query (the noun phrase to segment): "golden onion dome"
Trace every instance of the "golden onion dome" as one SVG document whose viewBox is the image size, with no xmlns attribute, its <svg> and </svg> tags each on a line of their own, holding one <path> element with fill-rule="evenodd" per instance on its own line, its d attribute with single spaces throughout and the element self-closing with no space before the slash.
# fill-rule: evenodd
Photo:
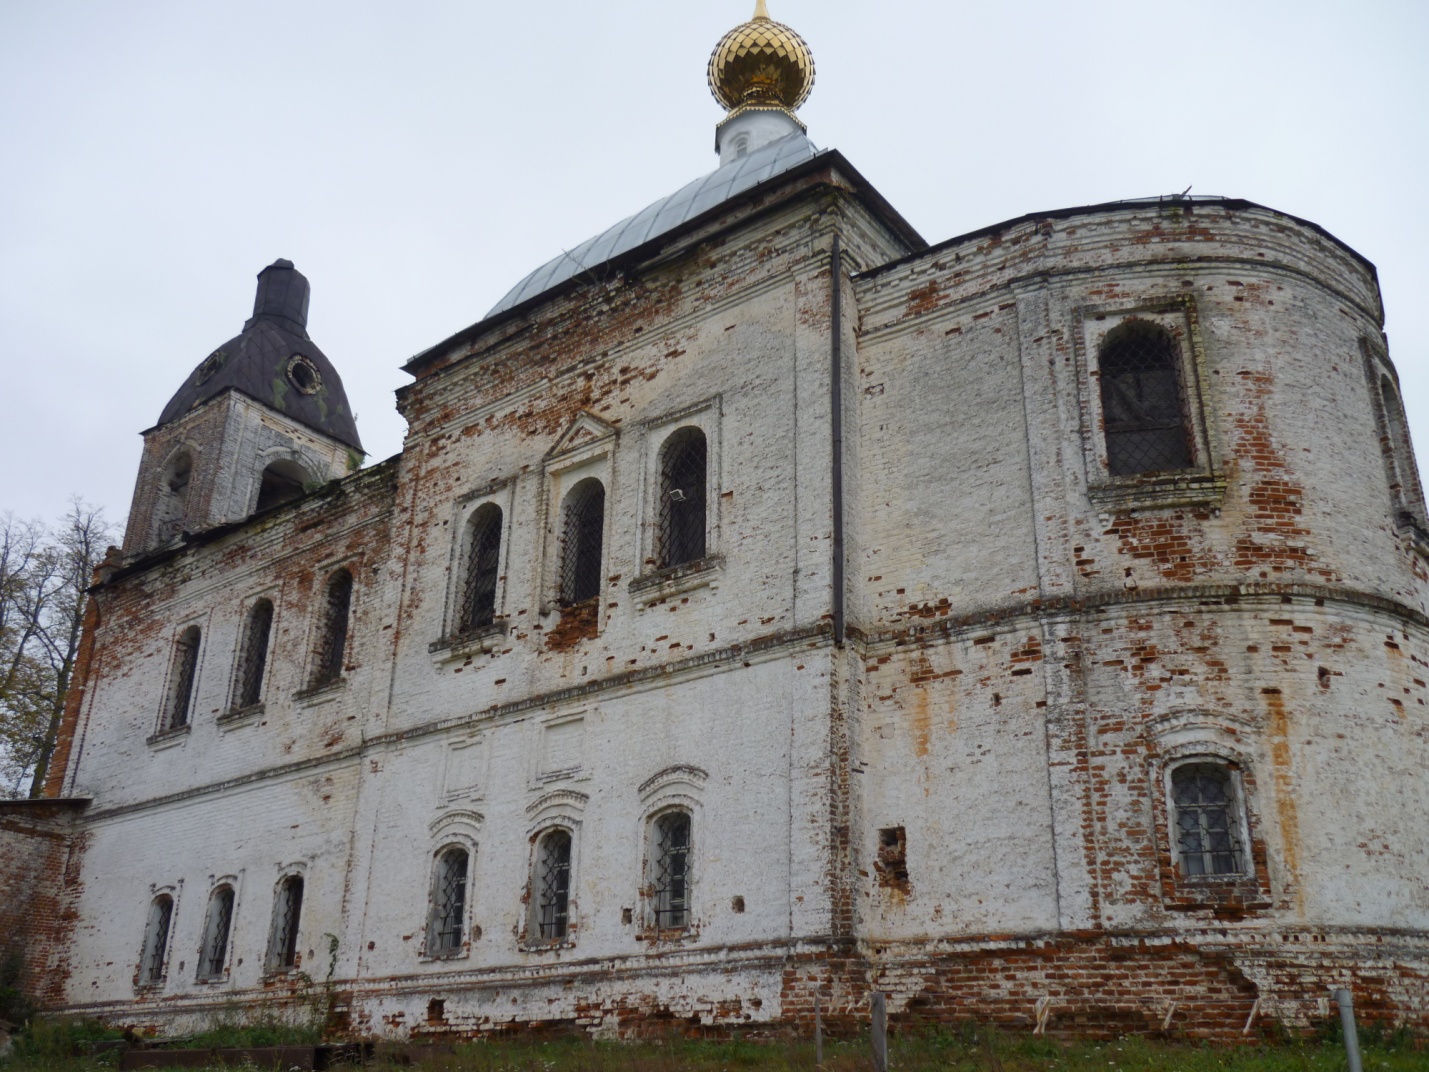
<svg viewBox="0 0 1429 1072">
<path fill-rule="evenodd" d="M 793 112 L 806 100 L 813 86 L 815 70 L 812 54 L 806 42 L 793 29 L 769 18 L 764 0 L 756 0 L 756 10 L 752 19 L 728 32 L 716 46 L 709 61 L 708 77 L 711 90 L 718 103 L 731 112 L 745 108 L 778 108 Z"/>
</svg>

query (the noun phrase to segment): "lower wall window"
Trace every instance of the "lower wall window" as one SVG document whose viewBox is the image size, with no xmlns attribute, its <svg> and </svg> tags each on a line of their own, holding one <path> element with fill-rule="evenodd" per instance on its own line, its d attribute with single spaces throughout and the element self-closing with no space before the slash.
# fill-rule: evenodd
<svg viewBox="0 0 1429 1072">
<path fill-rule="evenodd" d="M 536 935 L 542 941 L 556 941 L 566 937 L 569 924 L 569 902 L 572 840 L 569 832 L 563 829 L 555 829 L 546 833 L 540 840 L 537 847 L 535 872 L 533 884 Z"/>
<path fill-rule="evenodd" d="M 139 973 L 139 985 L 155 985 L 164 981 L 166 957 L 173 910 L 173 899 L 165 893 L 157 897 L 151 902 L 147 920 Z"/>
<path fill-rule="evenodd" d="M 656 930 L 682 930 L 690 925 L 690 888 L 691 820 L 689 813 L 681 810 L 663 812 L 651 823 L 650 882 L 651 912 Z"/>
<path fill-rule="evenodd" d="M 1182 874 L 1187 877 L 1240 875 L 1245 872 L 1245 854 L 1242 839 L 1243 819 L 1232 774 L 1226 766 L 1212 762 L 1192 762 L 1175 767 L 1171 775 L 1171 794 L 1174 812 L 1174 835 Z"/>
<path fill-rule="evenodd" d="M 235 900 L 234 890 L 231 886 L 226 885 L 216 888 L 210 898 L 205 926 L 203 946 L 200 953 L 198 981 L 216 981 L 223 978 L 227 965 L 229 935 L 232 922 Z"/>
<path fill-rule="evenodd" d="M 437 858 L 433 881 L 433 894 L 427 950 L 429 956 L 446 956 L 462 951 L 465 935 L 464 927 L 469 855 L 464 848 L 452 847 L 442 851 Z"/>
<path fill-rule="evenodd" d="M 280 883 L 275 900 L 274 913 L 267 957 L 267 970 L 272 971 L 283 971 L 297 966 L 298 935 L 304 892 L 304 879 L 300 876 L 294 875 L 286 878 Z"/>
</svg>

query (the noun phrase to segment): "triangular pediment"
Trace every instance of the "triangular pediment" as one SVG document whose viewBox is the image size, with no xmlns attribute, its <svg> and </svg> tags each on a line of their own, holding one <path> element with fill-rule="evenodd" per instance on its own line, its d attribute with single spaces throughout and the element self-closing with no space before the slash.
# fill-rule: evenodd
<svg viewBox="0 0 1429 1072">
<path fill-rule="evenodd" d="M 561 435 L 547 454 L 547 458 L 551 459 L 578 451 L 615 435 L 617 430 L 614 426 L 591 413 L 582 412 Z"/>
</svg>

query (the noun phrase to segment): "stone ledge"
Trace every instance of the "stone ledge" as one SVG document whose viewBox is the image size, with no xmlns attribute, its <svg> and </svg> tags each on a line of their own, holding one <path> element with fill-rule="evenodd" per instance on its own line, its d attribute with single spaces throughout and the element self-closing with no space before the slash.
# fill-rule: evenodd
<svg viewBox="0 0 1429 1072">
<path fill-rule="evenodd" d="M 493 652 L 507 635 L 508 623 L 503 619 L 468 633 L 442 637 L 427 646 L 434 663 L 439 664 L 475 655 Z"/>
<path fill-rule="evenodd" d="M 700 559 L 648 573 L 632 579 L 629 585 L 630 595 L 643 605 L 647 606 L 701 587 L 712 585 L 724 568 L 725 562 L 723 555 L 711 554 Z"/>
<path fill-rule="evenodd" d="M 1159 509 L 1180 506 L 1218 505 L 1223 499 L 1227 484 L 1225 478 L 1201 471 L 1165 477 L 1134 477 L 1094 484 L 1088 487 L 1087 493 L 1092 504 L 1102 510 L 1120 512 L 1142 509 Z"/>
</svg>

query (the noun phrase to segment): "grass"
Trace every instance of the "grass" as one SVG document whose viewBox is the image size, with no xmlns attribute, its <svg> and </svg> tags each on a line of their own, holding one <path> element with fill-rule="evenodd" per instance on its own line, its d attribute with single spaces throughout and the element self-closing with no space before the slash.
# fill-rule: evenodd
<svg viewBox="0 0 1429 1072">
<path fill-rule="evenodd" d="M 1343 1048 L 1335 1038 L 1239 1046 L 1200 1045 L 1130 1038 L 1109 1042 L 1059 1042 L 971 1027 L 966 1030 L 890 1038 L 890 1069 L 896 1072 L 1260 1072 L 1344 1072 L 1347 1064 Z M 623 1043 L 574 1039 L 543 1042 L 502 1040 L 459 1044 L 448 1052 L 433 1052 L 420 1066 L 421 1072 L 739 1072 L 746 1069 L 774 1072 L 865 1072 L 873 1068 L 867 1038 L 826 1042 L 823 1066 L 816 1066 L 811 1042 L 690 1041 Z M 5 1072 L 112 1072 L 115 1055 L 77 1056 L 96 1041 L 117 1034 L 81 1021 L 37 1026 L 21 1038 L 15 1055 L 3 1065 Z M 317 1040 L 309 1031 L 274 1023 L 241 1026 L 221 1024 L 186 1044 L 198 1047 L 310 1044 Z M 1416 1049 L 1411 1039 L 1368 1032 L 1362 1043 L 1365 1072 L 1429 1072 L 1429 1051 Z"/>
</svg>

